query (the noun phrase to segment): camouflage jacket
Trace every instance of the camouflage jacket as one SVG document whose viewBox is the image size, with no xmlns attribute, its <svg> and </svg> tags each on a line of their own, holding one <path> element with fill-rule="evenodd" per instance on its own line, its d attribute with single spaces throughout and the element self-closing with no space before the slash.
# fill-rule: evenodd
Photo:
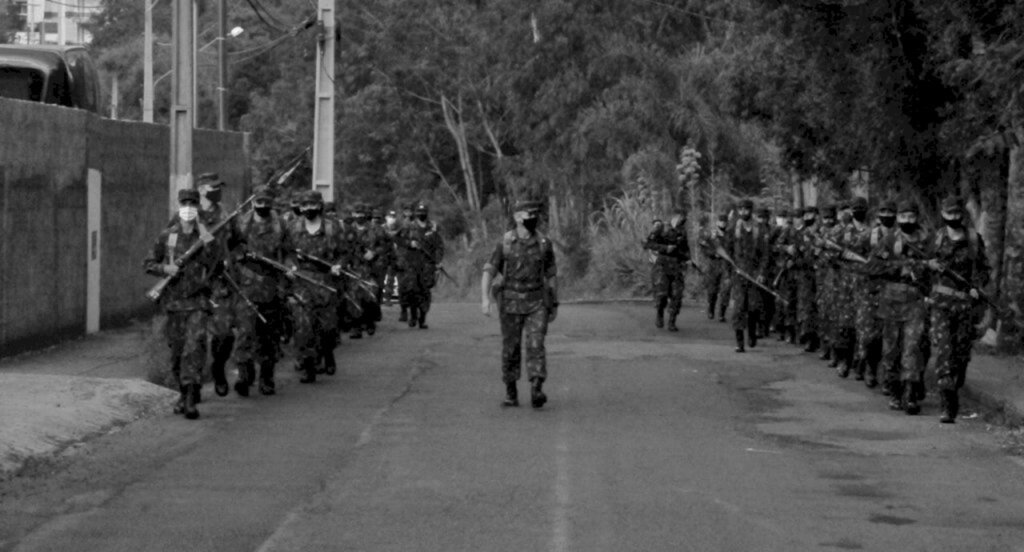
<svg viewBox="0 0 1024 552">
<path fill-rule="evenodd" d="M 769 245 L 769 235 L 766 227 L 753 221 L 745 222 L 737 219 L 725 232 L 722 246 L 739 268 L 753 278 L 766 277 Z"/>
<path fill-rule="evenodd" d="M 287 243 L 290 249 L 288 255 L 289 264 L 297 267 L 310 276 L 328 285 L 336 286 L 329 273 L 315 262 L 301 259 L 294 253 L 298 251 L 334 264 L 340 263 L 345 255 L 342 244 L 337 222 L 324 216 L 317 231 L 311 234 L 306 229 L 305 219 L 296 219 L 287 229 Z M 330 292 L 299 281 L 297 292 L 304 301 L 319 305 L 325 304 L 331 300 Z"/>
<path fill-rule="evenodd" d="M 432 270 L 443 260 L 444 252 L 444 245 L 443 240 L 437 231 L 436 223 L 429 222 L 423 227 L 417 222 L 413 222 L 400 229 L 396 236 L 395 243 L 400 253 L 399 258 L 399 266 L 401 270 L 424 269 Z"/>
<path fill-rule="evenodd" d="M 222 269 L 224 257 L 224 247 L 219 240 L 215 240 L 204 245 L 198 254 L 180 268 L 179 275 L 173 279 L 160 297 L 160 305 L 165 311 L 174 312 L 208 309 L 210 305 L 211 283 L 218 271 Z M 147 274 L 166 277 L 162 266 L 173 263 L 184 255 L 192 245 L 201 239 L 201 235 L 208 232 L 204 225 L 197 223 L 190 233 L 184 233 L 180 221 L 176 221 L 169 227 L 164 229 L 157 238 L 144 261 L 144 268 Z"/>
<path fill-rule="evenodd" d="M 980 235 L 969 227 L 959 239 L 954 239 L 949 230 L 943 229 L 938 232 L 930 246 L 931 256 L 940 262 L 946 270 L 935 274 L 933 279 L 932 300 L 937 304 L 969 301 L 967 294 L 972 287 L 981 290 L 988 286 L 991 270 L 987 258 L 984 241 Z M 972 284 L 969 286 L 951 273 L 957 275 Z"/>
<path fill-rule="evenodd" d="M 689 244 L 684 230 L 668 227 L 662 230 L 650 232 L 643 244 L 643 248 L 650 250 L 656 254 L 656 263 L 663 266 L 668 265 L 677 266 L 687 262 L 690 258 Z"/>
<path fill-rule="evenodd" d="M 501 311 L 514 314 L 528 314 L 545 307 L 549 298 L 546 291 L 547 281 L 558 275 L 553 247 L 549 239 L 539 233 L 525 238 L 520 237 L 515 229 L 503 234 L 502 241 L 498 243 L 484 269 L 494 275 L 501 274 L 501 282 L 499 286 Z"/>
<path fill-rule="evenodd" d="M 256 219 L 252 211 L 239 218 L 235 230 L 241 242 L 235 253 L 236 262 L 235 267 L 239 284 L 251 301 L 259 303 L 270 302 L 277 298 L 285 281 L 276 270 L 256 261 L 246 259 L 243 254 L 250 252 L 280 262 L 284 261 L 289 250 L 289 238 L 284 221 L 274 213 L 268 218 L 261 221 Z"/>
</svg>

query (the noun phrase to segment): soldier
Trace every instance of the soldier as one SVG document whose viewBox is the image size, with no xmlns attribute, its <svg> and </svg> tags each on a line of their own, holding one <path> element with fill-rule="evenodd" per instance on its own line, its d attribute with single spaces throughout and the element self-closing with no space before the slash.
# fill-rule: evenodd
<svg viewBox="0 0 1024 552">
<path fill-rule="evenodd" d="M 867 388 L 874 388 L 878 383 L 877 373 L 882 351 L 882 322 L 877 315 L 882 280 L 870 272 L 860 275 L 859 287 L 856 291 L 858 299 L 855 325 L 856 341 L 856 379 L 863 379 Z M 879 245 L 894 230 L 896 218 L 896 204 L 891 201 L 886 201 L 879 206 L 877 218 L 879 222 L 870 229 L 866 244 L 855 243 L 852 248 L 859 254 L 867 256 L 876 249 Z"/>
<path fill-rule="evenodd" d="M 821 359 L 831 361 L 833 357 L 832 353 L 833 345 L 832 341 L 835 324 L 835 282 L 836 272 L 833 264 L 835 259 L 833 255 L 824 250 L 819 240 L 815 244 L 813 249 L 815 260 L 815 283 L 818 318 L 818 334 L 822 342 L 822 350 Z M 835 205 L 826 205 L 819 209 L 819 214 L 821 222 L 817 229 L 817 236 L 833 239 L 837 230 L 836 209 Z"/>
<path fill-rule="evenodd" d="M 521 353 L 525 336 L 526 368 L 531 385 L 531 403 L 534 408 L 541 408 L 548 401 L 542 387 L 547 375 L 544 340 L 548 325 L 556 319 L 558 310 L 556 268 L 555 256 L 551 242 L 537 231 L 541 204 L 535 201 L 518 201 L 514 209 L 515 229 L 506 233 L 484 267 L 481 282 L 482 310 L 485 315 L 490 316 L 492 291 L 496 294 L 503 338 L 502 355 L 502 378 L 507 390 L 503 406 L 510 407 L 518 406 L 517 382 L 521 375 Z M 492 285 L 498 279 L 503 281 L 492 290 Z"/>
<path fill-rule="evenodd" d="M 304 374 L 299 381 L 303 383 L 312 383 L 316 381 L 317 366 L 322 359 L 327 375 L 333 375 L 337 369 L 333 351 L 338 342 L 338 321 L 337 294 L 301 280 L 295 280 L 297 303 L 294 310 L 295 342 L 298 367 Z M 293 273 L 300 270 L 327 286 L 332 284 L 331 275 L 338 276 L 342 267 L 339 262 L 344 256 L 339 239 L 339 230 L 335 221 L 323 217 L 323 198 L 319 191 L 305 191 L 300 202 L 302 217 L 287 228 L 289 246 L 303 253 L 332 263 L 329 275 L 322 272 L 316 262 L 297 255 L 295 250 L 288 253 Z"/>
<path fill-rule="evenodd" d="M 759 206 L 754 213 L 754 220 L 766 237 L 766 246 L 763 272 L 766 278 L 775 272 L 775 259 L 772 245 L 776 236 L 776 230 L 772 225 L 770 209 L 764 206 Z M 757 338 L 767 337 L 770 333 L 770 325 L 774 317 L 776 305 L 774 295 L 764 290 L 760 290 L 760 297 L 761 311 L 758 322 L 757 331 Z M 772 283 L 766 280 L 766 284 Z"/>
<path fill-rule="evenodd" d="M 279 273 L 252 258 L 253 253 L 282 263 L 289 249 L 285 224 L 271 208 L 275 196 L 268 186 L 262 185 L 256 188 L 253 195 L 253 210 L 240 218 L 237 230 L 243 241 L 240 258 L 236 265 L 239 289 L 248 301 L 238 305 L 237 317 L 238 335 L 234 358 L 239 374 L 233 389 L 241 396 L 248 397 L 250 387 L 256 380 L 255 364 L 259 365 L 258 389 L 262 395 L 275 395 L 274 375 L 276 363 L 281 358 L 280 347 L 281 321 L 285 308 Z"/>
<path fill-rule="evenodd" d="M 676 212 L 671 218 L 669 227 L 665 228 L 661 220 L 656 221 L 655 227 L 644 242 L 644 248 L 651 250 L 656 257 L 651 270 L 652 288 L 655 300 L 656 314 L 655 327 L 660 328 L 664 327 L 664 313 L 667 305 L 669 314 L 668 331 L 677 332 L 676 320 L 680 310 L 684 290 L 685 266 L 689 259 L 689 247 L 685 232 L 685 218 L 681 212 Z"/>
<path fill-rule="evenodd" d="M 779 334 L 779 340 L 796 344 L 797 307 L 798 303 L 796 281 L 792 272 L 796 250 L 797 231 L 794 226 L 794 211 L 788 208 L 780 210 L 771 244 L 774 252 L 775 264 L 774 268 L 775 274 L 772 285 L 785 300 L 776 306 L 775 320 L 776 330 Z"/>
<path fill-rule="evenodd" d="M 816 239 L 815 234 L 819 231 L 816 224 L 817 210 L 813 205 L 803 208 L 801 229 L 796 236 L 796 244 L 792 272 L 797 287 L 797 318 L 799 342 L 806 343 L 805 352 L 813 353 L 817 351 L 820 345 L 817 298 L 816 257 Z"/>
<path fill-rule="evenodd" d="M 437 268 L 443 258 L 444 252 L 444 245 L 435 225 L 429 218 L 428 206 L 420 202 L 415 209 L 415 220 L 399 231 L 397 242 L 400 252 L 401 263 L 399 279 L 400 295 L 409 307 L 408 326 L 413 327 L 418 325 L 420 329 L 427 329 L 426 318 L 431 302 L 431 290 L 437 283 Z"/>
<path fill-rule="evenodd" d="M 917 222 L 919 210 L 916 204 L 906 201 L 900 205 L 897 215 L 897 230 L 883 240 L 873 254 L 880 261 L 878 273 L 884 280 L 879 299 L 878 315 L 883 321 L 883 353 L 881 365 L 891 394 L 890 409 L 902 410 L 911 415 L 919 413 L 920 406 L 918 402 L 923 395 L 923 344 L 927 312 L 924 293 L 930 288 L 925 263 L 928 234 Z"/>
<path fill-rule="evenodd" d="M 737 220 L 727 230 L 723 239 L 723 249 L 736 264 L 731 290 L 730 307 L 732 311 L 732 325 L 737 342 L 736 352 L 740 353 L 745 352 L 744 341 L 744 331 L 747 338 L 746 342 L 752 349 L 757 343 L 757 326 L 762 306 L 760 298 L 761 290 L 749 278 L 761 283 L 765 281 L 765 264 L 767 253 L 768 236 L 766 229 L 752 220 L 753 202 L 748 198 L 739 203 Z M 740 274 L 741 269 L 746 276 Z"/>
<path fill-rule="evenodd" d="M 235 305 L 234 292 L 221 277 L 212 283 L 212 310 L 208 320 L 208 331 L 210 338 L 211 362 L 210 369 L 217 396 L 227 396 L 229 390 L 226 375 L 226 365 L 231 356 L 234 345 Z M 221 222 L 225 216 L 221 203 L 224 183 L 216 173 L 206 173 L 199 176 L 196 183 L 200 196 L 199 221 L 208 228 Z M 222 244 L 230 251 L 238 245 L 239 237 L 230 224 L 222 233 Z"/>
<path fill-rule="evenodd" d="M 383 298 L 390 304 L 398 296 L 397 275 L 397 262 L 398 260 L 395 242 L 398 231 L 400 227 L 397 212 L 391 209 L 385 216 L 384 223 L 384 229 L 388 237 L 389 243 L 389 250 L 387 256 L 388 269 L 385 281 Z M 404 306 L 402 310 L 404 317 L 400 314 L 400 321 L 407 321 L 407 311 Z"/>
<path fill-rule="evenodd" d="M 207 318 L 210 307 L 210 281 L 223 262 L 223 249 L 198 219 L 199 195 L 196 190 L 186 189 L 178 192 L 179 212 L 173 224 L 161 232 L 143 263 L 146 273 L 162 277 L 175 277 L 160 297 L 160 304 L 167 316 L 166 335 L 171 352 L 171 369 L 181 395 L 174 408 L 175 413 L 183 413 L 187 419 L 196 419 L 200 414 L 195 406 L 207 353 Z M 174 262 L 199 240 L 207 242 L 196 257 L 180 267 Z"/>
<path fill-rule="evenodd" d="M 933 353 L 930 359 L 937 381 L 942 411 L 940 418 L 941 423 L 955 423 L 959 408 L 958 390 L 963 386 L 973 343 L 985 328 L 977 326 L 977 305 L 981 297 L 981 290 L 989 284 L 990 272 L 983 239 L 973 228 L 967 228 L 964 221 L 964 207 L 961 199 L 949 196 L 941 204 L 942 216 L 945 228 L 938 231 L 931 249 L 932 257 L 927 263 L 934 273 L 933 283 L 929 296 L 931 306 L 930 331 Z"/>
<path fill-rule="evenodd" d="M 358 298 L 363 312 L 351 329 L 351 338 L 360 338 L 362 328 L 370 335 L 374 334 L 381 314 L 379 305 L 382 298 L 383 281 L 387 266 L 390 241 L 383 229 L 372 224 L 370 218 L 371 211 L 367 205 L 359 205 L 353 213 L 354 219 L 351 227 L 359 254 L 353 258 L 352 267 L 360 276 L 367 277 L 378 286 L 372 293 L 357 286 L 352 288 Z"/>
<path fill-rule="evenodd" d="M 834 305 L 838 306 L 833 337 L 835 361 L 838 365 L 836 374 L 845 379 L 855 367 L 856 339 L 856 322 L 857 308 L 848 308 L 864 300 L 863 296 L 865 276 L 863 267 L 846 263 L 836 273 L 836 296 Z M 869 243 L 871 230 L 867 220 L 868 204 L 866 198 L 856 196 L 849 204 L 849 222 L 844 224 L 837 243 L 851 252 L 866 258 L 870 253 Z M 863 379 L 863 373 L 858 371 L 856 375 L 857 379 Z"/>
<path fill-rule="evenodd" d="M 728 223 L 728 215 L 723 213 L 716 218 L 714 226 L 705 228 L 698 240 L 698 244 L 704 255 L 709 261 L 704 281 L 707 294 L 707 315 L 710 320 L 717 317 L 720 322 L 724 322 L 730 289 L 730 276 L 731 269 L 726 261 L 718 256 L 716 250 L 724 236 Z"/>
<path fill-rule="evenodd" d="M 403 256 L 404 251 L 399 245 L 398 238 L 398 234 L 401 230 L 414 224 L 415 217 L 414 212 L 415 205 L 412 203 L 407 203 L 402 206 L 402 218 L 397 221 L 394 239 L 396 247 L 396 277 L 397 291 L 400 308 L 399 322 L 410 322 L 409 317 L 409 305 L 406 297 L 401 294 L 401 279 L 398 275 L 405 263 Z"/>
</svg>

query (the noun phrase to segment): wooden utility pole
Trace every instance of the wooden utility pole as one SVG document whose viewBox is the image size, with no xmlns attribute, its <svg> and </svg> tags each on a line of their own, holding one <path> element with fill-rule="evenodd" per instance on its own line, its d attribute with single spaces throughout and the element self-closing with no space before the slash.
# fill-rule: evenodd
<svg viewBox="0 0 1024 552">
<path fill-rule="evenodd" d="M 334 57 L 335 45 L 335 0 L 318 0 L 318 43 L 315 94 L 315 113 L 313 155 L 313 189 L 321 192 L 325 201 L 334 201 L 334 161 L 335 61 Z"/>
<path fill-rule="evenodd" d="M 144 33 L 145 38 L 144 47 L 144 72 L 143 95 L 143 121 L 153 123 L 154 88 L 153 73 L 153 25 L 152 12 L 155 5 L 158 0 L 145 0 L 145 10 Z"/>
<path fill-rule="evenodd" d="M 226 110 L 226 93 L 227 71 L 226 45 L 227 23 L 227 7 L 226 0 L 218 0 L 218 67 L 217 90 L 218 124 L 218 130 L 225 131 L 227 127 Z"/>
<path fill-rule="evenodd" d="M 175 211 L 177 204 L 177 194 L 180 189 L 193 189 L 192 163 L 193 155 L 194 68 L 193 64 L 195 52 L 195 38 L 193 26 L 194 13 L 192 0 L 173 0 L 172 20 L 172 97 L 170 131 L 170 169 L 169 206 L 171 213 Z"/>
</svg>

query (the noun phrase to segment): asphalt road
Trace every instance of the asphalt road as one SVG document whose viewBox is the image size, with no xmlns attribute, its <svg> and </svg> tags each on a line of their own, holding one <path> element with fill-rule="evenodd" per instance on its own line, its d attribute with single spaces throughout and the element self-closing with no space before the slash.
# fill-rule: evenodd
<svg viewBox="0 0 1024 552">
<path fill-rule="evenodd" d="M 0 484 L 0 550 L 150 551 L 163 550 L 545 551 L 662 550 L 727 551 L 874 550 L 927 551 L 1024 551 L 1024 461 L 1007 453 L 981 420 L 968 416 L 953 426 L 939 424 L 933 397 L 918 418 L 886 410 L 884 397 L 851 380 L 840 380 L 820 362 L 772 339 L 748 354 L 733 354 L 730 330 L 687 309 L 678 335 L 652 329 L 650 307 L 624 304 L 565 306 L 548 339 L 550 403 L 543 409 L 501 409 L 498 321 L 484 318 L 474 305 L 438 305 L 425 332 L 386 322 L 376 337 L 346 343 L 339 349 L 340 373 L 311 386 L 298 385 L 294 371 L 283 371 L 278 397 L 207 397 L 197 423 L 167 414 L 146 419 L 68 452 L 58 461 L 30 467 L 17 479 Z"/>
</svg>

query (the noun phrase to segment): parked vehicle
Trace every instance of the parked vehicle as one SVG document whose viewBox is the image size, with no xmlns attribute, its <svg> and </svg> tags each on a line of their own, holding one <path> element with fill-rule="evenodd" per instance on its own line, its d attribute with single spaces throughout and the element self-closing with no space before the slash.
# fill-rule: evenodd
<svg viewBox="0 0 1024 552">
<path fill-rule="evenodd" d="M 47 103 L 88 110 L 99 113 L 100 107 L 100 89 L 98 73 L 88 52 L 84 46 L 28 45 L 0 45 L 0 97 Z"/>
</svg>

